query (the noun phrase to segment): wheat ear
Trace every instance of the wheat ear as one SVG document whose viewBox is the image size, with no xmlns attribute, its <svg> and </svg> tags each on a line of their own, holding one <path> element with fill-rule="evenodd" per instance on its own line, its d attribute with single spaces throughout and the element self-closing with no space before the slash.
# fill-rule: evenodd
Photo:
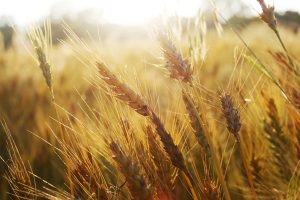
<svg viewBox="0 0 300 200">
<path fill-rule="evenodd" d="M 169 71 L 170 75 L 170 78 L 181 80 L 186 83 L 191 83 L 192 81 L 192 70 L 191 65 L 187 59 L 184 59 L 173 44 L 169 37 L 166 34 L 160 33 L 159 38 L 161 48 L 166 62 L 166 66 Z"/>
<path fill-rule="evenodd" d="M 197 139 L 197 141 L 201 148 L 203 154 L 204 154 L 209 158 L 211 158 L 211 152 L 210 147 L 207 140 L 203 127 L 201 117 L 198 111 L 198 109 L 194 102 L 192 98 L 188 93 L 183 90 L 182 94 L 183 100 L 189 115 L 190 123 L 194 131 L 194 133 Z"/>
<path fill-rule="evenodd" d="M 111 150 L 114 155 L 113 158 L 117 164 L 121 172 L 126 178 L 126 182 L 128 186 L 131 195 L 133 199 L 146 200 L 150 200 L 152 196 L 151 192 L 149 190 L 148 186 L 144 177 L 140 172 L 138 164 L 134 162 L 130 155 L 126 155 L 119 145 L 115 142 L 111 142 L 109 146 Z"/>
</svg>

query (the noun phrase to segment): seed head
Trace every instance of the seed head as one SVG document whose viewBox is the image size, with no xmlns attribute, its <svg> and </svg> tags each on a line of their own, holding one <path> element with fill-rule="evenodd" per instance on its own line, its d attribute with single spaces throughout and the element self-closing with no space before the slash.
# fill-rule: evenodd
<svg viewBox="0 0 300 200">
<path fill-rule="evenodd" d="M 40 69 L 41 69 L 47 85 L 51 91 L 52 89 L 52 82 L 51 67 L 49 63 L 47 61 L 46 56 L 44 52 L 41 47 L 37 45 L 36 47 L 35 45 L 35 50 L 38 58 L 39 64 Z"/>
<path fill-rule="evenodd" d="M 226 94 L 226 93 L 222 95 L 221 96 L 220 98 L 224 116 L 225 116 L 227 125 L 227 129 L 235 136 L 236 140 L 239 140 L 238 134 L 241 127 L 240 118 L 239 112 L 238 111 L 234 104 L 234 103 L 230 94 Z"/>
<path fill-rule="evenodd" d="M 186 83 L 191 83 L 192 79 L 192 70 L 191 65 L 187 59 L 184 59 L 173 44 L 169 37 L 164 34 L 160 34 L 159 37 L 160 45 L 166 62 L 166 66 L 168 69 L 170 73 L 170 78 L 180 80 Z"/>
<path fill-rule="evenodd" d="M 126 183 L 128 187 L 132 197 L 132 199 L 148 200 L 151 199 L 152 195 L 146 182 L 145 178 L 141 172 L 140 173 L 140 168 L 133 158 L 128 154 L 125 153 L 121 148 L 119 144 L 115 142 L 111 142 L 109 146 L 111 150 L 114 155 L 113 158 L 116 162 L 118 166 L 120 171 L 126 178 Z"/>
<path fill-rule="evenodd" d="M 260 5 L 262 9 L 262 13 L 260 15 L 261 19 L 266 23 L 270 26 L 269 27 L 275 31 L 276 29 L 277 22 L 276 19 L 274 11 L 274 8 L 275 10 L 274 6 L 266 5 L 265 1 L 263 0 L 257 0 Z"/>
<path fill-rule="evenodd" d="M 46 83 L 50 91 L 52 98 L 54 101 L 53 84 L 52 78 L 51 65 L 49 64 L 48 53 L 48 52 L 52 44 L 51 33 L 51 26 L 49 21 L 46 21 L 43 27 L 32 27 L 29 32 L 28 35 L 34 48 L 36 54 L 40 69 L 41 69 Z"/>
<path fill-rule="evenodd" d="M 96 65 L 98 69 L 98 71 L 101 77 L 115 94 L 117 98 L 125 102 L 138 113 L 144 116 L 148 116 L 149 114 L 149 109 L 147 105 L 140 96 L 136 93 L 124 83 L 121 82 L 108 68 L 103 62 L 97 62 Z"/>
</svg>

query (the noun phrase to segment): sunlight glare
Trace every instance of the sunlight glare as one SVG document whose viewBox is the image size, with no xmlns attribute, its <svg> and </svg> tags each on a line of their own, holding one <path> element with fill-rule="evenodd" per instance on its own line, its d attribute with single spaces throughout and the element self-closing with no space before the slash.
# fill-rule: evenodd
<svg viewBox="0 0 300 200">
<path fill-rule="evenodd" d="M 164 16 L 173 16 L 175 15 L 189 17 L 195 15 L 200 10 L 205 9 L 204 5 L 210 5 L 209 1 L 200 0 L 125 0 L 47 0 L 39 1 L 41 0 L 12 0 L 6 1 L 0 6 L 0 16 L 7 16 L 12 18 L 13 22 L 22 25 L 40 20 L 50 14 L 57 13 L 63 14 L 68 13 L 77 13 L 86 10 L 92 10 L 99 14 L 105 22 L 127 25 L 134 24 L 142 24 L 154 18 Z M 282 1 L 278 0 L 274 0 L 275 5 L 277 10 L 287 10 L 285 9 L 299 10 L 300 4 L 295 3 L 295 1 L 291 0 Z M 250 6 L 254 10 L 259 11 L 259 7 L 256 0 L 247 1 L 243 0 L 243 2 Z M 268 0 L 267 2 L 272 4 L 273 1 Z"/>
</svg>

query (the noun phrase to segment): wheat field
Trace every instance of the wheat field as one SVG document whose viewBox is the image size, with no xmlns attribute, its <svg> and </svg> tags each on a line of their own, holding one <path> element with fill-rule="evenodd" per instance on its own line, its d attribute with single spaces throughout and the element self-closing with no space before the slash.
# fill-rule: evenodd
<svg viewBox="0 0 300 200">
<path fill-rule="evenodd" d="M 66 23 L 61 25 L 66 37 L 54 45 L 51 22 L 47 19 L 42 25 L 29 27 L 25 37 L 19 37 L 13 48 L 0 51 L 0 139 L 1 145 L 0 180 L 0 199 L 68 199 L 72 200 L 95 199 L 147 199 L 151 200 L 218 199 L 282 199 L 295 200 L 300 199 L 300 57 L 300 37 L 292 29 L 277 22 L 273 7 L 265 4 L 263 0 L 257 0 L 261 8 L 260 20 L 256 20 L 244 27 L 216 20 L 209 26 L 204 15 L 200 14 L 184 23 L 180 20 L 167 22 L 166 26 L 150 30 L 146 38 L 130 37 L 122 41 L 112 37 L 105 40 L 98 38 L 83 38 Z"/>
</svg>

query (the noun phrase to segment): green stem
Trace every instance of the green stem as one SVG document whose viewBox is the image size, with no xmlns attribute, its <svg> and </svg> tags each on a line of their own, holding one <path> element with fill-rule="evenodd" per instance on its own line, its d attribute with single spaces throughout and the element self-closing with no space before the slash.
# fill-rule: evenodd
<svg viewBox="0 0 300 200">
<path fill-rule="evenodd" d="M 279 88 L 285 98 L 288 102 L 289 103 L 296 108 L 297 114 L 300 115 L 299 111 L 300 107 L 293 102 L 289 97 L 286 92 L 282 87 L 277 80 L 275 80 L 273 75 L 257 56 L 254 52 L 248 45 L 238 32 L 234 29 L 232 29 L 234 32 L 239 38 L 253 57 L 255 58 L 260 65 L 268 74 L 271 78 L 272 82 Z"/>
<path fill-rule="evenodd" d="M 298 70 L 296 65 L 294 63 L 290 56 L 288 51 L 279 33 L 277 29 L 273 29 L 274 33 L 275 31 L 276 36 L 278 39 L 281 45 L 284 50 L 287 57 L 289 61 L 289 63 L 293 68 L 294 73 L 298 76 L 299 76 Z"/>
</svg>

